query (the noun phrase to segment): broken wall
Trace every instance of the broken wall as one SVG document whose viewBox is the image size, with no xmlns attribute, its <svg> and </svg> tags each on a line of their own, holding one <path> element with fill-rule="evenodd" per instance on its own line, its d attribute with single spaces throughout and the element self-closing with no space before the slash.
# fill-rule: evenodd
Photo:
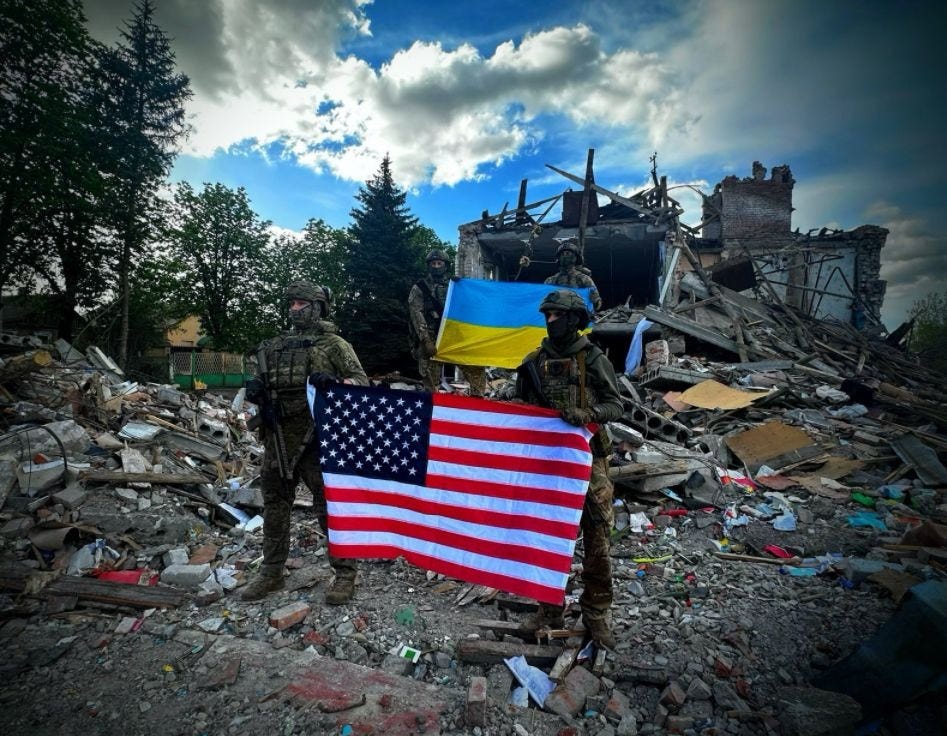
<svg viewBox="0 0 947 736">
<path fill-rule="evenodd" d="M 881 253 L 888 231 L 874 225 L 863 225 L 851 231 L 820 232 L 816 235 L 801 235 L 791 231 L 792 194 L 795 181 L 788 165 L 773 167 L 770 177 L 766 178 L 767 168 L 754 161 L 752 177 L 728 176 L 719 183 L 703 205 L 703 241 L 719 243 L 722 259 L 733 259 L 751 253 L 760 275 L 766 278 L 780 299 L 816 318 L 856 323 L 861 319 L 859 312 L 863 310 L 869 324 L 879 324 L 886 284 L 880 277 Z"/>
<path fill-rule="evenodd" d="M 703 209 L 705 219 L 710 219 L 715 208 L 721 217 L 704 228 L 703 238 L 720 240 L 726 249 L 740 254 L 743 246 L 753 250 L 759 247 L 769 248 L 791 242 L 792 191 L 795 182 L 787 165 L 774 167 L 769 179 L 765 179 L 766 169 L 758 162 L 753 163 L 753 176 L 741 179 L 734 176 L 728 176 L 719 183 Z"/>
</svg>

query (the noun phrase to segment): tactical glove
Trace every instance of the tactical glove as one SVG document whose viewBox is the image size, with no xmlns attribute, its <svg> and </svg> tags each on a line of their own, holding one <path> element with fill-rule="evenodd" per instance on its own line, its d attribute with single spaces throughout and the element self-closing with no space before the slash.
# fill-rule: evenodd
<svg viewBox="0 0 947 736">
<path fill-rule="evenodd" d="M 427 337 L 423 341 L 423 349 L 425 357 L 429 358 L 435 355 L 436 351 L 436 346 L 434 341 L 431 338 Z"/>
<path fill-rule="evenodd" d="M 266 397 L 263 381 L 258 377 L 254 377 L 246 382 L 245 396 L 247 400 L 254 404 L 260 405 Z"/>
<path fill-rule="evenodd" d="M 310 375 L 309 380 L 309 384 L 321 391 L 326 391 L 331 383 L 337 383 L 341 380 L 336 376 L 332 374 L 323 372 L 318 372 Z"/>
<path fill-rule="evenodd" d="M 593 416 L 591 410 L 572 407 L 562 410 L 561 415 L 563 420 L 572 425 L 577 426 L 583 426 L 593 421 Z"/>
</svg>

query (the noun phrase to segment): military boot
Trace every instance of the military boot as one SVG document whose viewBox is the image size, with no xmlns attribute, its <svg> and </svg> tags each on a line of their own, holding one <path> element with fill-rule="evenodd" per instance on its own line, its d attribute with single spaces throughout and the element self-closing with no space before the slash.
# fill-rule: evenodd
<svg viewBox="0 0 947 736">
<path fill-rule="evenodd" d="M 258 574 L 255 579 L 245 586 L 241 594 L 241 599 L 245 601 L 252 601 L 262 599 L 272 592 L 285 589 L 285 582 L 282 576 Z"/>
<path fill-rule="evenodd" d="M 606 617 L 599 617 L 589 618 L 584 616 L 583 621 L 590 638 L 599 647 L 611 650 L 615 650 L 616 642 L 608 621 Z"/>
<path fill-rule="evenodd" d="M 343 576 L 337 574 L 331 586 L 325 596 L 325 602 L 330 605 L 340 605 L 348 602 L 354 597 L 355 584 L 355 580 L 354 576 Z"/>
</svg>

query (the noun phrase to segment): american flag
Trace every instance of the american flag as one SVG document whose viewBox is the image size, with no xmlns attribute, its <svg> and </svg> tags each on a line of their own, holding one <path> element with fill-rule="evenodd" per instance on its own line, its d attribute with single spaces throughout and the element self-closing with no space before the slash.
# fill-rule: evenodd
<svg viewBox="0 0 947 736">
<path fill-rule="evenodd" d="M 328 511 L 329 554 L 349 558 L 403 558 L 415 565 L 447 576 L 552 603 L 562 603 L 591 469 L 590 429 L 565 424 L 555 410 L 467 397 L 335 384 L 323 392 L 311 391 Z"/>
</svg>

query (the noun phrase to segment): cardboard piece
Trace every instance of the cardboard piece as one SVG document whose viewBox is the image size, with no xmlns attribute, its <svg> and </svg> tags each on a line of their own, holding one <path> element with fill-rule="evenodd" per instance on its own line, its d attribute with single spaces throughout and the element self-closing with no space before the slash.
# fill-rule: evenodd
<svg viewBox="0 0 947 736">
<path fill-rule="evenodd" d="M 851 495 L 849 490 L 842 491 L 831 488 L 817 475 L 793 475 L 789 477 L 799 485 L 810 492 L 823 497 L 838 501 L 848 501 Z"/>
<path fill-rule="evenodd" d="M 691 405 L 680 400 L 681 392 L 675 391 L 668 391 L 663 395 L 662 400 L 675 412 L 685 411 L 691 408 Z"/>
<path fill-rule="evenodd" d="M 753 393 L 732 388 L 712 379 L 708 379 L 688 389 L 679 395 L 678 400 L 692 406 L 707 409 L 720 409 L 729 410 L 741 408 L 748 406 L 754 401 L 767 395 L 767 393 Z"/>
<path fill-rule="evenodd" d="M 821 449 L 804 430 L 776 421 L 771 421 L 762 425 L 725 438 L 726 444 L 745 464 L 752 474 L 761 466 L 766 465 L 774 469 L 778 469 L 821 453 Z"/>
<path fill-rule="evenodd" d="M 841 457 L 833 456 L 826 459 L 828 460 L 813 473 L 819 477 L 838 480 L 863 467 L 865 463 L 859 460 L 845 458 Z"/>
</svg>

